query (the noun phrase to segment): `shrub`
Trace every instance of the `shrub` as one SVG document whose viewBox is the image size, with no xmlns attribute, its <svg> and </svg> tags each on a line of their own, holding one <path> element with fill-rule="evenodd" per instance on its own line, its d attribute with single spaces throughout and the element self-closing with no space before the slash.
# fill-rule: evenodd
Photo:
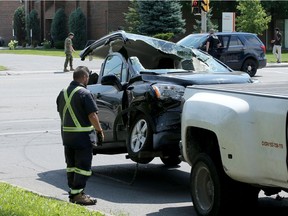
<svg viewBox="0 0 288 216">
<path fill-rule="evenodd" d="M 18 41 L 14 40 L 11 40 L 8 44 L 8 46 L 10 50 L 14 50 L 18 45 Z"/>
<path fill-rule="evenodd" d="M 51 26 L 51 38 L 52 36 L 54 43 L 55 41 L 55 47 L 58 48 L 56 45 L 57 44 L 63 43 L 62 48 L 63 50 L 64 46 L 64 42 L 62 42 L 66 39 L 67 35 L 66 17 L 65 12 L 63 8 L 61 8 L 57 10 L 53 18 Z"/>
<path fill-rule="evenodd" d="M 35 47 L 37 46 L 40 40 L 40 20 L 39 20 L 37 11 L 34 9 L 30 12 L 29 17 L 29 29 L 27 34 L 29 35 L 29 39 L 31 42 L 30 33 L 30 29 L 32 29 L 32 46 Z"/>
<path fill-rule="evenodd" d="M 20 46 L 25 40 L 25 15 L 24 6 L 19 6 L 15 11 L 13 21 L 13 28 L 15 32 L 16 39 L 20 42 Z"/>
<path fill-rule="evenodd" d="M 54 44 L 55 48 L 58 49 L 64 49 L 64 41 L 56 41 Z"/>
<path fill-rule="evenodd" d="M 21 44 L 24 49 L 27 45 L 28 45 L 26 41 L 22 41 L 22 44 Z"/>
<path fill-rule="evenodd" d="M 50 41 L 46 39 L 45 38 L 43 42 L 42 43 L 42 44 L 45 50 L 46 49 L 50 49 L 51 47 L 51 41 Z"/>
<path fill-rule="evenodd" d="M 80 8 L 77 8 L 76 10 L 72 12 L 69 18 L 69 31 L 74 33 L 73 43 L 73 47 L 76 49 L 82 49 L 84 48 L 87 41 L 86 32 L 86 18 L 84 14 Z"/>
<path fill-rule="evenodd" d="M 38 46 L 39 45 L 39 41 L 37 40 L 32 40 L 32 47 L 34 47 L 34 48 Z"/>
<path fill-rule="evenodd" d="M 152 37 L 165 40 L 169 41 L 174 37 L 174 33 L 160 33 L 155 35 Z"/>
</svg>

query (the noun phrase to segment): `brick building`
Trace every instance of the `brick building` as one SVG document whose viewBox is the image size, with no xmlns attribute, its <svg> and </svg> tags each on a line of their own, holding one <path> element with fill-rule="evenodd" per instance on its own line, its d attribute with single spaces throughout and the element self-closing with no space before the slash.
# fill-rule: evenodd
<svg viewBox="0 0 288 216">
<path fill-rule="evenodd" d="M 0 0 L 0 19 L 1 23 L 0 28 L 0 37 L 4 38 L 6 46 L 13 37 L 13 18 L 15 10 L 20 6 L 24 6 L 26 11 L 29 13 L 32 9 L 36 9 L 40 20 L 41 34 L 41 41 L 45 38 L 49 38 L 49 36 L 52 20 L 55 13 L 59 8 L 63 8 L 67 17 L 68 18 L 72 11 L 80 7 L 87 19 L 87 40 L 95 40 L 115 30 L 120 26 L 125 26 L 124 13 L 127 12 L 130 2 L 127 0 L 62 0 Z M 276 20 L 272 20 L 269 26 L 269 29 L 264 32 L 260 37 L 268 49 L 272 49 L 270 42 L 273 32 L 274 26 L 281 27 L 283 34 L 283 48 L 288 48 L 288 22 L 287 15 L 283 15 L 283 17 Z M 193 24 L 194 26 L 196 17 L 191 13 L 191 9 L 188 7 L 182 7 L 183 18 L 187 22 L 185 27 L 186 31 L 185 35 L 180 35 L 174 40 L 178 40 L 187 34 L 193 33 Z M 220 30 L 222 26 L 222 14 L 219 14 L 213 17 L 213 21 L 219 25 Z"/>
<path fill-rule="evenodd" d="M 23 0 L 4 1 L 0 0 L 0 18 L 1 22 L 0 29 L 0 36 L 5 39 L 6 45 L 13 37 L 13 18 L 15 10 L 23 5 L 28 14 L 33 9 L 37 10 L 41 28 L 41 36 L 42 40 L 45 38 L 49 38 L 49 34 L 53 17 L 55 13 L 59 8 L 63 8 L 68 19 L 71 12 L 80 7 L 87 19 L 87 39 L 96 39 L 103 36 L 112 31 L 116 31 L 119 26 L 123 26 L 125 25 L 123 12 L 128 11 L 129 1 L 111 1 L 113 0 L 103 1 L 87 0 L 83 1 L 79 0 L 74 1 L 68 0 L 58 1 L 60 0 L 31 0 L 27 1 Z"/>
</svg>

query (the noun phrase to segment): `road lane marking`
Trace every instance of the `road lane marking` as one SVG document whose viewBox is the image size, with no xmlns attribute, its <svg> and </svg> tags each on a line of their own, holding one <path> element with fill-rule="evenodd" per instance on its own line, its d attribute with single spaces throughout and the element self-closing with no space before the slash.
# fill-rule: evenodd
<svg viewBox="0 0 288 216">
<path fill-rule="evenodd" d="M 0 136 L 14 135 L 29 134 L 45 133 L 54 132 L 59 132 L 60 134 L 60 129 L 58 130 L 48 130 L 32 131 L 24 131 L 14 132 L 0 133 Z"/>
</svg>

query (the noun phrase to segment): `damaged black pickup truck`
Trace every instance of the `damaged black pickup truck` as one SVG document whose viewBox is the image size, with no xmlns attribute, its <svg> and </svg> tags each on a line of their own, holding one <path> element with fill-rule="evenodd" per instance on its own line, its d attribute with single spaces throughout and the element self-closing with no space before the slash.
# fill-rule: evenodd
<svg viewBox="0 0 288 216">
<path fill-rule="evenodd" d="M 182 161 L 178 158 L 180 154 L 179 143 L 181 136 L 181 115 L 184 89 L 188 85 L 195 85 L 235 83 L 249 83 L 253 82 L 248 74 L 234 71 L 212 57 L 196 49 L 192 49 L 178 45 L 174 43 L 146 36 L 117 31 L 97 40 L 79 53 L 82 61 L 87 57 L 91 60 L 93 56 L 99 58 L 104 58 L 100 72 L 91 74 L 90 82 L 87 87 L 93 94 L 99 108 L 99 118 L 106 137 L 102 145 L 94 147 L 94 154 L 113 154 L 128 153 L 126 157 L 138 163 L 149 163 L 156 157 L 160 157 L 164 165 L 177 165 Z"/>
</svg>

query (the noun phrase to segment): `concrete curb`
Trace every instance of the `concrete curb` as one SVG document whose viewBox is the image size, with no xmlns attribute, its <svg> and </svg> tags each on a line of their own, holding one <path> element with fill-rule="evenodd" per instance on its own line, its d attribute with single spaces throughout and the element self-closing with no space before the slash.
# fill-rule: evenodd
<svg viewBox="0 0 288 216">
<path fill-rule="evenodd" d="M 68 71 L 70 72 L 57 71 L 53 70 L 37 71 L 16 71 L 6 70 L 4 71 L 0 71 L 0 76 L 18 75 L 33 74 L 42 74 L 46 73 L 63 74 L 70 74 L 68 73 L 72 74 L 73 72 Z"/>
<path fill-rule="evenodd" d="M 267 63 L 266 67 L 268 68 L 275 67 L 288 67 L 288 63 Z"/>
</svg>

